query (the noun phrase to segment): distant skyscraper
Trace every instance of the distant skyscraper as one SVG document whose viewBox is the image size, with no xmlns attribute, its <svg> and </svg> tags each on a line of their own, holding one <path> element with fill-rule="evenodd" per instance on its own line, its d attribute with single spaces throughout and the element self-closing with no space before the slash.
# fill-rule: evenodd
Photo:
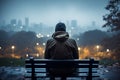
<svg viewBox="0 0 120 80">
<path fill-rule="evenodd" d="M 77 20 L 72 20 L 71 23 L 71 27 L 77 27 Z"/>
<path fill-rule="evenodd" d="M 18 20 L 18 26 L 22 26 L 22 21 L 20 20 Z"/>
<path fill-rule="evenodd" d="M 29 26 L 29 18 L 27 16 L 25 19 L 25 26 Z"/>
<path fill-rule="evenodd" d="M 16 25 L 17 21 L 16 19 L 12 19 L 10 23 L 12 24 L 10 25 Z"/>
</svg>

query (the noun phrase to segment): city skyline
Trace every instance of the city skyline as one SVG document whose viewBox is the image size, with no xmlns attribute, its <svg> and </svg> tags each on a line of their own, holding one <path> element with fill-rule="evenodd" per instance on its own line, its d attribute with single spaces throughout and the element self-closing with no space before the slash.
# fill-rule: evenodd
<svg viewBox="0 0 120 80">
<path fill-rule="evenodd" d="M 102 19 L 102 17 L 106 12 L 107 11 L 103 8 L 106 6 L 108 0 L 94 0 L 90 1 L 86 0 L 59 0 L 61 1 L 55 0 L 9 0 L 11 1 L 5 0 L 1 0 L 0 3 L 0 8 L 1 14 L 0 12 L 1 21 L 4 20 L 5 20 L 8 24 L 11 19 L 15 19 L 19 20 L 19 19 L 23 21 L 25 17 L 29 17 L 30 21 L 30 23 L 39 23 L 41 22 L 51 26 L 57 25 L 55 24 L 60 21 L 63 22 L 74 20 L 76 20 L 78 21 L 78 25 L 85 26 L 91 24 L 92 22 L 96 22 L 97 25 L 102 26 L 104 22 Z"/>
</svg>

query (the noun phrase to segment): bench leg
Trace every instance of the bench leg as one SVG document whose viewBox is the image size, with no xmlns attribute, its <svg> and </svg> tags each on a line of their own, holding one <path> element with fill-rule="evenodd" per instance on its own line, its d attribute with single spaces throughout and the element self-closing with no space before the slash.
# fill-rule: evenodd
<svg viewBox="0 0 120 80">
<path fill-rule="evenodd" d="M 88 76 L 87 75 L 86 80 L 92 80 L 92 76 Z"/>
<path fill-rule="evenodd" d="M 66 77 L 61 77 L 61 80 L 66 80 Z"/>
<path fill-rule="evenodd" d="M 55 77 L 51 76 L 50 79 L 51 80 L 55 80 Z"/>
</svg>

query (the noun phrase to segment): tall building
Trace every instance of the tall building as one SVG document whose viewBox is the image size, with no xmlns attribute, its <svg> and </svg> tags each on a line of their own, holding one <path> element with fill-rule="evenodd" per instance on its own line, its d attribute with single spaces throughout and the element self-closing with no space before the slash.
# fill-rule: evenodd
<svg viewBox="0 0 120 80">
<path fill-rule="evenodd" d="M 25 19 L 25 26 L 29 26 L 29 18 L 27 16 Z"/>
<path fill-rule="evenodd" d="M 18 26 L 22 26 L 22 21 L 20 20 L 18 20 Z"/>
<path fill-rule="evenodd" d="M 25 19 L 25 24 L 23 28 L 23 30 L 24 30 L 28 31 L 29 23 L 29 18 L 27 16 Z"/>
<path fill-rule="evenodd" d="M 12 31 L 16 31 L 18 27 L 16 26 L 17 22 L 17 20 L 16 19 L 12 19 L 10 22 L 10 25 L 9 30 Z"/>
<path fill-rule="evenodd" d="M 12 19 L 10 22 L 11 25 L 16 25 L 17 21 L 16 19 Z"/>
</svg>

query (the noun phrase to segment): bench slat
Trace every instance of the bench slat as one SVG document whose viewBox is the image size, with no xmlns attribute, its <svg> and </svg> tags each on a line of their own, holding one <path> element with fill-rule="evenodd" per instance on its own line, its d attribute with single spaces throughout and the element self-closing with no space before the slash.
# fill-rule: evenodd
<svg viewBox="0 0 120 80">
<path fill-rule="evenodd" d="M 66 68 L 64 69 L 69 68 L 79 68 L 79 69 L 83 68 L 87 68 L 89 70 L 85 71 L 79 71 L 79 70 L 73 74 L 69 76 L 65 76 L 68 77 L 86 77 L 87 80 L 92 80 L 92 77 L 99 77 L 99 75 L 95 73 L 97 73 L 97 70 L 94 70 L 94 68 L 98 68 L 99 61 L 98 60 L 90 59 L 86 59 L 82 60 L 74 59 L 60 60 L 44 59 L 36 59 L 30 58 L 32 59 L 26 59 L 25 61 L 26 65 L 25 66 L 27 70 L 28 68 L 27 73 L 28 74 L 24 76 L 27 78 L 33 78 L 31 79 L 36 80 L 35 78 L 36 78 L 50 77 L 50 74 L 46 72 L 47 71 L 44 69 L 49 68 L 56 68 L 60 69 L 61 67 L 62 69 Z M 45 71 L 41 71 L 38 69 L 41 69 L 42 67 Z"/>
<path fill-rule="evenodd" d="M 85 77 L 89 76 L 85 73 L 81 74 L 72 74 L 65 77 Z M 45 74 L 41 75 L 36 75 L 36 78 L 49 77 L 50 77 L 50 74 Z M 96 73 L 97 74 L 93 74 L 92 77 L 98 77 L 100 76 Z M 27 75 L 24 76 L 27 78 L 31 78 L 31 74 Z M 59 77 L 61 76 L 57 76 L 55 77 Z"/>
<path fill-rule="evenodd" d="M 25 64 L 26 68 L 32 68 L 30 67 L 37 68 L 89 68 L 89 64 L 81 65 L 70 65 L 72 66 L 68 65 L 65 65 L 61 66 L 52 64 L 54 65 L 36 65 L 32 66 L 31 64 L 26 64 L 26 66 Z M 97 68 L 99 66 L 97 64 L 93 64 L 92 67 L 93 68 Z"/>
<path fill-rule="evenodd" d="M 71 60 L 71 59 L 64 60 L 60 60 L 46 59 L 34 59 L 34 63 L 65 63 L 63 64 L 68 63 L 73 63 L 71 64 L 78 63 L 90 63 L 90 60 L 88 59 L 81 60 L 75 59 Z M 93 64 L 94 63 L 95 64 L 99 64 L 99 61 L 98 60 L 94 60 Z M 25 62 L 26 63 L 31 63 L 30 59 L 26 59 Z"/>
</svg>

